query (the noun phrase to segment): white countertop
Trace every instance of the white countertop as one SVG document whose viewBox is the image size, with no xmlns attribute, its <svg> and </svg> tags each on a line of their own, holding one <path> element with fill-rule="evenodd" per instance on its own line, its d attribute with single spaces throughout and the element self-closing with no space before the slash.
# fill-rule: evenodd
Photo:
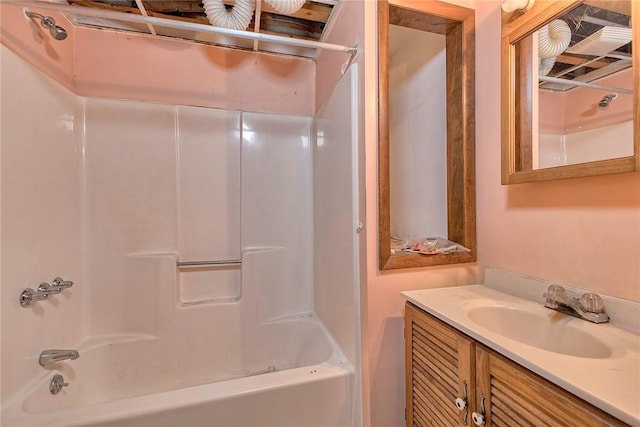
<svg viewBox="0 0 640 427">
<path fill-rule="evenodd" d="M 504 306 L 510 304 L 519 305 L 529 310 L 549 311 L 542 303 L 511 295 L 484 285 L 468 285 L 470 286 L 452 287 L 401 292 L 405 299 L 492 349 L 500 353 L 608 413 L 633 426 L 640 426 L 640 335 L 616 326 L 612 318 L 612 323 L 598 324 L 567 316 L 566 322 L 586 333 L 592 335 L 612 349 L 612 354 L 605 358 L 586 358 L 557 353 L 534 347 L 515 340 L 504 337 L 473 322 L 466 314 L 470 307 L 491 304 Z"/>
</svg>

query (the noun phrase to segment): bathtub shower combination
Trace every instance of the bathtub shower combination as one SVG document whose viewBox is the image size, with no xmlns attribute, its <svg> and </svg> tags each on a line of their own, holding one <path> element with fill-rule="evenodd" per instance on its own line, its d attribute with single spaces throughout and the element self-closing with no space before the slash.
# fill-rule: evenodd
<svg viewBox="0 0 640 427">
<path fill-rule="evenodd" d="M 60 85 L 2 45 L 2 328 L 2 427 L 147 426 L 159 427 L 352 426 L 360 424 L 359 399 L 357 280 L 357 158 L 356 111 L 357 64 L 352 65 L 314 118 L 123 100 L 82 97 Z M 58 40 L 65 40 L 68 31 L 46 15 L 29 16 Z M 19 10 L 3 5 L 3 15 Z"/>
<path fill-rule="evenodd" d="M 255 332 L 256 349 L 247 348 L 244 360 L 231 361 L 227 372 L 223 372 L 215 357 L 211 357 L 210 369 L 203 369 L 208 365 L 201 355 L 192 355 L 192 345 L 182 351 L 156 337 L 122 336 L 84 342 L 79 348 L 80 357 L 76 360 L 49 367 L 11 402 L 3 412 L 3 426 L 168 426 L 318 426 L 349 425 L 351 414 L 350 402 L 353 394 L 353 370 L 337 349 L 320 323 L 310 315 L 260 326 Z M 70 383 L 58 395 L 52 395 L 50 389 L 54 373 Z"/>
</svg>

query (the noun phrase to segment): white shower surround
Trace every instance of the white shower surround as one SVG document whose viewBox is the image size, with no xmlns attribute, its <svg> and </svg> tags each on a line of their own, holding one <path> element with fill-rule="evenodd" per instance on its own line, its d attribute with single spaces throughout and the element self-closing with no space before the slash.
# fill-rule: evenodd
<svg viewBox="0 0 640 427">
<path fill-rule="evenodd" d="M 313 259 L 314 232 L 323 232 L 314 222 L 313 193 L 324 184 L 313 181 L 312 119 L 123 101 L 80 98 L 65 91 L 3 48 L 3 78 L 29 79 L 30 93 L 3 91 L 3 97 L 19 96 L 29 112 L 9 119 L 13 126 L 3 126 L 3 136 L 28 129 L 36 131 L 25 137 L 36 152 L 25 155 L 34 171 L 50 167 L 52 174 L 32 174 L 25 188 L 27 193 L 56 177 L 56 165 L 67 164 L 66 182 L 33 195 L 48 205 L 67 189 L 72 192 L 66 216 L 47 216 L 44 208 L 29 212 L 47 229 L 63 226 L 75 233 L 70 253 L 64 249 L 47 267 L 77 282 L 72 289 L 29 310 L 3 305 L 3 320 L 20 320 L 25 328 L 37 330 L 45 321 L 57 334 L 46 334 L 44 339 L 10 342 L 11 352 L 3 345 L 3 426 L 74 424 L 77 414 L 85 414 L 77 425 L 171 425 L 188 420 L 191 425 L 211 425 L 212 416 L 232 421 L 234 414 L 220 415 L 223 409 L 253 408 L 255 421 L 273 422 L 273 398 L 293 403 L 292 413 L 281 412 L 278 424 L 284 426 L 297 407 L 301 417 L 313 416 L 322 424 L 348 425 L 358 418 L 354 395 L 357 373 L 329 335 L 338 333 L 340 341 L 349 343 L 347 358 L 356 359 L 355 337 L 336 329 L 348 319 L 355 323 L 346 329 L 357 334 L 356 308 L 343 308 L 335 320 L 326 300 L 313 307 L 314 261 L 319 265 L 355 248 L 355 241 L 320 258 Z M 40 350 L 56 347 L 79 347 L 81 358 L 60 365 L 71 385 L 54 397 L 47 392 L 52 370 L 43 371 L 34 360 Z M 185 272 L 177 271 L 175 262 L 189 257 L 242 257 L 242 275 L 226 270 L 208 272 L 185 292 Z M 197 157 L 191 149 L 218 139 L 218 154 L 241 160 L 236 168 L 221 166 L 210 152 L 201 163 L 180 164 L 184 159 Z M 221 198 L 194 197 L 214 187 L 182 188 L 181 183 L 196 183 L 203 173 L 217 174 L 224 182 Z M 227 228 L 229 245 L 209 238 L 211 245 L 198 246 L 198 240 L 222 232 L 210 221 L 193 225 L 203 219 L 187 215 L 200 208 Z M 63 239 L 48 241 L 17 228 L 15 237 L 34 241 L 42 253 L 55 249 Z M 323 292 L 354 294 L 355 283 L 340 283 L 341 276 L 323 285 Z M 343 127 L 348 134 L 336 135 L 336 145 L 349 149 L 350 126 L 334 119 L 323 127 Z M 38 157 L 39 143 L 56 128 L 61 134 L 47 140 L 53 150 L 47 158 Z M 343 151 L 324 163 L 353 165 Z M 15 205 L 3 219 L 11 221 L 25 206 Z M 222 294 L 205 284 L 218 274 Z M 320 308 L 320 319 L 331 320 L 328 332 L 312 312 Z M 355 218 L 342 216 L 334 219 L 351 227 Z M 98 400 L 81 402 L 94 391 L 103 396 Z M 352 117 L 345 111 L 332 114 L 349 121 Z M 206 132 L 216 128 L 224 134 L 222 138 Z M 227 190 L 242 187 L 241 198 Z M 124 387 L 94 387 L 122 382 Z M 57 406 L 68 395 L 67 408 Z M 291 417 L 294 426 L 305 418 Z M 351 85 L 339 90 L 351 94 Z M 3 167 L 3 186 L 8 183 Z"/>
</svg>

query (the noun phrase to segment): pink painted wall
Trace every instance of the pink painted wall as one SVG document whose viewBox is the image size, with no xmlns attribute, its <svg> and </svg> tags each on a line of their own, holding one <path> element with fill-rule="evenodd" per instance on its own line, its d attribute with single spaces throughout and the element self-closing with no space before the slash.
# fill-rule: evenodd
<svg viewBox="0 0 640 427">
<path fill-rule="evenodd" d="M 399 427 L 405 425 L 404 414 L 405 405 L 403 324 L 404 320 L 404 300 L 399 293 L 407 290 L 471 284 L 476 282 L 479 270 L 475 264 L 387 271 L 383 272 L 378 270 L 377 167 L 377 60 L 374 47 L 377 43 L 377 2 L 364 1 L 366 67 L 363 91 L 365 98 L 363 102 L 366 112 L 364 128 L 366 152 L 365 168 L 366 204 L 366 218 L 365 225 L 367 246 L 361 256 L 366 258 L 366 280 L 365 289 L 361 296 L 365 318 L 362 326 L 365 375 L 365 399 L 364 406 L 371 426 L 382 427 Z M 414 8 L 426 7 L 430 1 L 395 0 L 393 4 L 404 4 Z M 460 6 L 473 7 L 473 1 L 450 1 Z M 497 101 L 499 94 L 499 86 L 494 86 Z M 495 74 L 495 65 L 491 71 Z M 479 106 L 482 100 L 477 100 Z"/>
<path fill-rule="evenodd" d="M 403 302 L 399 292 L 412 289 L 462 285 L 482 281 L 486 267 L 496 267 L 640 302 L 640 174 L 636 173 L 502 187 L 500 183 L 500 75 L 494 71 L 500 62 L 500 0 L 476 1 L 476 157 L 478 244 L 478 265 L 416 269 L 380 273 L 377 266 L 377 145 L 374 109 L 376 88 L 375 59 L 371 55 L 366 58 L 365 102 L 368 114 L 365 120 L 366 154 L 366 239 L 366 291 L 363 308 L 367 315 L 363 328 L 369 399 L 365 402 L 371 426 L 398 427 L 405 425 L 404 417 Z M 378 33 L 375 24 L 375 4 L 367 5 L 365 25 L 367 54 Z"/>
<path fill-rule="evenodd" d="M 499 63 L 500 23 L 500 1 L 476 1 L 477 25 L 477 80 L 484 83 L 477 86 L 477 104 L 483 107 L 476 110 L 477 141 L 477 196 L 479 273 L 490 266 L 533 276 L 556 282 L 640 302 L 640 194 L 640 174 L 636 173 L 508 186 L 500 186 L 500 103 L 499 96 L 500 76 L 494 72 L 494 64 Z"/>
<path fill-rule="evenodd" d="M 564 121 L 565 111 L 565 96 L 562 92 L 558 92 L 546 90 L 539 90 L 539 106 L 538 111 L 539 129 L 540 133 L 545 134 L 563 135 L 565 132 L 565 125 Z"/>
<path fill-rule="evenodd" d="M 363 50 L 358 59 L 362 77 L 359 97 L 362 109 L 358 125 L 363 149 L 360 166 L 363 177 L 362 195 L 365 209 L 362 258 L 361 314 L 364 414 L 365 426 L 404 426 L 404 408 L 403 301 L 399 292 L 406 290 L 470 284 L 482 280 L 484 268 L 492 266 L 640 302 L 640 177 L 639 173 L 511 186 L 500 186 L 500 76 L 495 70 L 500 61 L 500 0 L 476 1 L 477 25 L 476 42 L 477 58 L 476 71 L 477 91 L 476 103 L 478 258 L 478 264 L 381 272 L 377 268 L 377 79 L 375 49 L 377 42 L 376 1 L 346 0 L 354 25 L 342 27 L 345 43 L 354 36 Z M 319 105 L 335 83 L 335 73 L 326 80 L 319 72 L 317 82 Z M 105 70 L 84 63 L 82 70 L 108 75 L 110 70 L 121 79 L 115 62 L 102 64 Z M 154 52 L 154 59 L 166 65 L 166 58 L 178 57 L 176 53 L 150 47 L 144 52 Z M 178 65 L 176 75 L 193 79 L 203 74 L 197 70 L 189 71 Z M 232 76 L 234 82 L 254 82 L 255 74 Z M 136 78 L 151 78 L 152 65 L 144 65 Z M 215 79 L 211 77 L 202 87 L 217 96 Z M 199 65 L 207 63 L 207 52 L 193 52 Z M 263 107 L 273 110 L 277 97 L 265 97 Z M 310 105 L 305 104 L 298 110 L 313 111 L 315 99 L 308 94 Z M 172 95 L 174 88 L 158 81 L 155 86 Z M 215 98 L 216 102 L 232 105 L 235 100 Z M 244 73 L 253 68 L 245 64 L 238 68 Z M 114 60 L 120 58 L 110 51 L 106 56 Z M 280 73 L 273 80 L 284 84 Z M 84 54 L 89 55 L 90 46 L 83 46 Z M 93 60 L 99 60 L 95 46 Z M 452 2 L 466 6 L 472 2 Z M 300 79 L 314 77 L 295 75 Z M 227 98 L 237 96 L 227 92 Z M 218 59 L 225 57 L 213 54 Z"/>
<path fill-rule="evenodd" d="M 184 40 L 164 38 L 160 39 L 146 35 L 105 30 L 99 31 L 78 26 L 75 50 L 76 58 L 76 92 L 83 96 L 131 99 L 236 110 L 310 116 L 314 113 L 314 91 L 315 65 L 313 61 L 297 57 L 260 53 L 193 43 Z"/>
<path fill-rule="evenodd" d="M 613 100 L 606 109 L 598 108 L 598 104 L 604 95 L 615 92 L 610 92 L 585 88 L 577 88 L 567 92 L 565 106 L 565 133 L 572 133 L 623 122 L 633 120 L 633 95 L 619 93 L 617 98 Z M 629 68 L 614 75 L 598 80 L 597 84 L 633 90 L 633 70 Z"/>
<path fill-rule="evenodd" d="M 180 39 L 161 38 L 140 34 L 75 27 L 60 14 L 50 11 L 45 11 L 68 30 L 69 36 L 65 41 L 55 41 L 23 15 L 21 7 L 3 4 L 0 8 L 2 43 L 42 71 L 77 94 L 82 96 L 127 99 L 236 110 L 308 116 L 313 115 L 315 106 L 314 86 L 315 76 L 315 61 L 304 58 L 254 52 L 188 42 Z"/>
<path fill-rule="evenodd" d="M 541 133 L 548 133 L 558 135 L 563 135 L 601 127 L 626 121 L 633 120 L 633 95 L 619 93 L 617 98 L 611 102 L 608 108 L 604 109 L 599 108 L 598 104 L 604 95 L 615 92 L 610 92 L 594 89 L 577 87 L 565 93 L 540 90 L 539 106 L 539 125 Z M 598 80 L 597 84 L 628 89 L 632 89 L 632 69 L 630 68 L 614 75 Z"/>
<path fill-rule="evenodd" d="M 68 38 L 63 42 L 53 40 L 44 28 L 40 26 L 39 21 L 34 22 L 25 16 L 22 7 L 0 3 L 0 42 L 17 53 L 25 60 L 68 89 L 73 90 L 75 84 L 74 77 L 74 57 L 73 52 L 75 36 L 74 28 L 64 16 L 59 13 L 32 8 L 28 10 L 53 17 L 59 25 L 63 26 L 68 32 Z"/>
</svg>

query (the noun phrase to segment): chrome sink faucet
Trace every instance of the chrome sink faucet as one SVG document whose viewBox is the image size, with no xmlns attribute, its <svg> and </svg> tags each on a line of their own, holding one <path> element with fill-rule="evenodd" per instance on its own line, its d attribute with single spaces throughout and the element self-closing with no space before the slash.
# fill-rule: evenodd
<svg viewBox="0 0 640 427">
<path fill-rule="evenodd" d="M 542 294 L 546 298 L 545 307 L 576 317 L 596 323 L 604 323 L 609 321 L 609 317 L 605 312 L 604 302 L 598 294 L 592 293 L 584 293 L 581 298 L 569 298 L 564 287 L 557 285 L 550 285 L 546 293 Z"/>
<path fill-rule="evenodd" d="M 44 350 L 40 355 L 39 360 L 39 364 L 44 367 L 45 366 L 66 360 L 76 360 L 79 356 L 79 352 L 75 350 Z"/>
</svg>

